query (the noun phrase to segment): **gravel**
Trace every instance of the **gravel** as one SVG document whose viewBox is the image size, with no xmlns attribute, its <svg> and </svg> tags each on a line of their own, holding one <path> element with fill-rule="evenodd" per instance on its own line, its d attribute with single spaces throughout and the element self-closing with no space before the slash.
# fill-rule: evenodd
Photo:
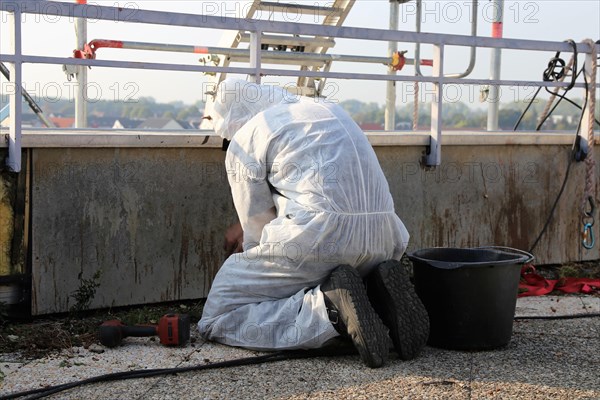
<svg viewBox="0 0 600 400">
<path fill-rule="evenodd" d="M 372 369 L 363 366 L 358 356 L 351 356 L 293 360 L 226 369 L 182 373 L 174 375 L 89 385 L 63 392 L 53 397 L 61 399 L 207 399 L 252 398 L 279 399 L 328 399 L 332 398 L 369 399 L 373 398 L 406 399 L 424 398 L 431 399 L 589 399 L 600 398 L 600 381 L 598 377 L 597 354 L 600 344 L 598 325 L 600 317 L 571 320 L 515 320 L 512 340 L 506 347 L 486 352 L 462 352 L 426 347 L 418 359 L 404 362 L 394 357 L 384 368 Z M 122 346 L 111 349 L 96 345 L 105 352 L 94 353 L 96 346 L 71 348 L 60 353 L 35 360 L 24 360 L 15 354 L 0 354 L 0 368 L 4 376 L 0 389 L 0 395 L 69 382 L 109 373 L 145 369 L 197 365 L 257 355 L 261 353 L 204 342 L 192 331 L 195 342 L 181 348 L 166 348 L 150 338 L 127 338 Z M 530 315 L 553 313 L 551 307 L 567 301 L 550 298 L 519 300 L 519 310 Z M 579 308 L 589 303 L 594 311 L 599 298 L 575 298 Z"/>
</svg>

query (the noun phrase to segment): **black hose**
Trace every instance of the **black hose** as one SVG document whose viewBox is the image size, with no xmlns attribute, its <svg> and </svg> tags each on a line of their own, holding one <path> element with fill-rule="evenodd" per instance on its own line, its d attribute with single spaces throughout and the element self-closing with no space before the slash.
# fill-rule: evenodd
<svg viewBox="0 0 600 400">
<path fill-rule="evenodd" d="M 0 400 L 16 399 L 17 398 L 28 396 L 27 400 L 39 399 L 57 393 L 83 385 L 102 382 L 153 377 L 163 375 L 169 375 L 186 372 L 251 365 L 287 360 L 320 357 L 340 356 L 356 354 L 356 351 L 352 346 L 346 347 L 328 347 L 320 349 L 289 351 L 279 351 L 259 356 L 243 358 L 208 364 L 204 364 L 186 367 L 139 370 L 120 372 L 102 375 L 73 382 L 49 387 L 20 392 L 17 392 L 2 396 L 0 396 Z"/>
<path fill-rule="evenodd" d="M 513 129 L 513 131 L 516 131 L 522 120 L 529 109 L 539 94 L 541 90 L 542 87 L 540 85 L 537 90 L 525 109 L 520 116 Z"/>
<path fill-rule="evenodd" d="M 582 111 L 577 127 L 575 139 L 573 143 L 565 175 L 558 194 L 554 202 L 547 219 L 541 231 L 534 242 L 534 243 L 529 250 L 530 254 L 535 249 L 548 227 L 558 204 L 566 187 L 572 164 L 576 158 L 579 149 L 576 149 L 583 119 L 584 112 Z M 587 105 L 588 90 L 589 92 L 588 83 L 584 73 L 585 99 L 583 108 L 584 110 Z"/>
<path fill-rule="evenodd" d="M 522 316 L 514 317 L 514 320 L 559 320 L 571 319 L 586 318 L 593 318 L 600 317 L 600 313 L 583 313 L 579 314 L 564 315 L 548 316 Z"/>
<path fill-rule="evenodd" d="M 94 383 L 131 379 L 153 377 L 153 376 L 173 374 L 183 372 L 205 370 L 255 364 L 282 360 L 283 352 L 276 352 L 265 355 L 238 359 L 209 364 L 205 364 L 187 367 L 139 370 L 120 372 L 102 375 L 74 382 L 43 388 L 9 394 L 0 397 L 0 400 L 4 400 L 13 399 L 26 396 L 31 396 L 27 400 L 40 398 L 79 386 Z"/>
</svg>

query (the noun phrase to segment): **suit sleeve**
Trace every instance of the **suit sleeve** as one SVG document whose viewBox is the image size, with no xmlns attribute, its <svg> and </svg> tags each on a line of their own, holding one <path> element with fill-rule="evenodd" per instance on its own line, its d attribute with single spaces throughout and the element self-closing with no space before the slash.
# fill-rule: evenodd
<svg viewBox="0 0 600 400">
<path fill-rule="evenodd" d="M 260 240 L 264 226 L 276 217 L 275 206 L 272 195 L 271 187 L 268 181 L 268 172 L 269 160 L 267 160 L 267 152 L 269 144 L 269 132 L 265 132 L 264 126 L 262 130 L 254 124 L 248 122 L 233 138 L 227 151 L 226 164 L 228 178 L 234 203 L 244 234 L 244 241 L 243 246 L 244 250 L 257 246 Z"/>
</svg>

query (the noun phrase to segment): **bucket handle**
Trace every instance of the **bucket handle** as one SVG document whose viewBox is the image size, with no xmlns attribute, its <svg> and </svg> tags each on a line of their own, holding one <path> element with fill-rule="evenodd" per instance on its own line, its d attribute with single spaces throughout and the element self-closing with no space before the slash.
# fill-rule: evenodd
<svg viewBox="0 0 600 400">
<path fill-rule="evenodd" d="M 435 260 L 429 259 L 424 259 L 414 255 L 410 253 L 409 258 L 411 261 L 418 260 L 425 262 L 429 265 L 435 268 L 440 269 L 444 269 L 448 270 L 457 269 L 463 266 L 465 263 L 457 262 L 453 262 L 453 263 Z"/>
<path fill-rule="evenodd" d="M 509 247 L 503 246 L 484 246 L 482 247 L 478 247 L 475 249 L 487 249 L 498 250 L 507 253 L 515 253 L 523 257 L 527 257 L 522 261 L 520 260 L 518 261 L 522 263 L 525 264 L 531 263 L 535 258 L 532 254 L 526 251 Z"/>
</svg>

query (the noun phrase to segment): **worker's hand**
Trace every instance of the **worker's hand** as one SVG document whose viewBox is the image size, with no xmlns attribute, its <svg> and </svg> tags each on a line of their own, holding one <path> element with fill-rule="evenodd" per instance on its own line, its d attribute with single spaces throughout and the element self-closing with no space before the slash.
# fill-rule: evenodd
<svg viewBox="0 0 600 400">
<path fill-rule="evenodd" d="M 240 223 L 232 224 L 227 230 L 225 234 L 224 249 L 228 258 L 231 254 L 243 252 L 242 243 L 243 245 L 243 231 Z"/>
</svg>

